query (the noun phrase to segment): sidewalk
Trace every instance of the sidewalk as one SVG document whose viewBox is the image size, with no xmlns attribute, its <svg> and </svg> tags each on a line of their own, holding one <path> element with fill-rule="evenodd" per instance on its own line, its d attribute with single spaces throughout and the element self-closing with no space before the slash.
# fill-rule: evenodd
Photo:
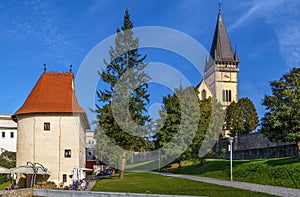
<svg viewBox="0 0 300 197">
<path fill-rule="evenodd" d="M 264 185 L 250 183 L 242 182 L 230 181 L 222 180 L 211 178 L 193 176 L 189 175 L 177 174 L 166 173 L 152 172 L 154 173 L 166 176 L 187 179 L 191 180 L 198 181 L 215 184 L 225 186 L 242 189 L 271 194 L 280 196 L 289 197 L 300 197 L 300 190 L 298 189 L 294 189 L 281 187 Z"/>
</svg>

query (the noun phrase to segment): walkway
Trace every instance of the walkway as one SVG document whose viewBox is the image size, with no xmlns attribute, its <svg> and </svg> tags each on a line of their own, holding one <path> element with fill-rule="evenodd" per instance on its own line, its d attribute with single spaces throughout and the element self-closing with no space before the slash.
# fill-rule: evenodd
<svg viewBox="0 0 300 197">
<path fill-rule="evenodd" d="M 281 187 L 264 185 L 249 183 L 243 182 L 229 181 L 216 179 L 210 178 L 193 176 L 189 175 L 178 174 L 164 173 L 152 172 L 154 173 L 172 177 L 180 178 L 198 181 L 215 184 L 225 186 L 242 189 L 271 194 L 286 197 L 299 197 L 300 195 L 300 190 L 298 189 L 285 188 Z"/>
<path fill-rule="evenodd" d="M 94 186 L 96 184 L 96 180 L 87 180 L 87 184 L 88 182 L 87 186 L 86 191 L 90 191 Z"/>
</svg>

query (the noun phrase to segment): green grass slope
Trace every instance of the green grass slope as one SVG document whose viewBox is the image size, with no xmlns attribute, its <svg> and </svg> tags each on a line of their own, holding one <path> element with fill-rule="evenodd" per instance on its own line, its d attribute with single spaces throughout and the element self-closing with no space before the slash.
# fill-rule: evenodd
<svg viewBox="0 0 300 197">
<path fill-rule="evenodd" d="M 120 180 L 117 176 L 109 177 L 99 180 L 97 182 L 91 191 L 126 192 L 134 193 L 157 194 L 183 195 L 205 196 L 216 197 L 239 196 L 247 196 L 256 197 L 273 196 L 267 194 L 232 188 L 205 183 L 189 180 L 170 177 L 149 173 L 141 173 L 127 172 L 123 180 Z"/>
<path fill-rule="evenodd" d="M 277 158 L 275 159 L 269 159 L 247 160 L 241 160 L 233 161 L 233 179 L 236 181 L 248 182 L 269 185 L 286 187 L 295 188 L 300 188 L 300 158 Z M 168 169 L 169 172 L 180 174 L 185 174 L 208 177 L 220 179 L 229 180 L 230 166 L 229 168 L 230 163 L 228 160 L 218 159 L 207 159 L 203 166 L 198 163 L 194 163 L 188 162 L 184 167 L 180 168 L 176 168 Z"/>
</svg>

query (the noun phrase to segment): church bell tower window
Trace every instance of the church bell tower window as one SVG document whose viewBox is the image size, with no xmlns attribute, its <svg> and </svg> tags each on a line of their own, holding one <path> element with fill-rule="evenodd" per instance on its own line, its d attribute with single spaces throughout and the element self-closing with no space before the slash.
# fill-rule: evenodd
<svg viewBox="0 0 300 197">
<path fill-rule="evenodd" d="M 201 93 L 202 99 L 200 100 L 205 100 L 206 98 L 206 91 L 204 90 L 203 89 Z"/>
</svg>

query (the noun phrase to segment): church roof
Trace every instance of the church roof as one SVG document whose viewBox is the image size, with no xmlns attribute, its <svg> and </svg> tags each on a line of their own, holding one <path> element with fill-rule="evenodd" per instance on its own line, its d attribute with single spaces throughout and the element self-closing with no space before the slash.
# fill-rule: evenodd
<svg viewBox="0 0 300 197">
<path fill-rule="evenodd" d="M 51 72 L 44 72 L 34 87 L 24 103 L 21 108 L 14 113 L 13 116 L 14 117 L 21 114 L 40 113 L 68 113 L 72 112 L 77 113 L 86 113 L 79 105 L 75 95 L 74 88 L 74 77 L 73 73 Z"/>
<path fill-rule="evenodd" d="M 222 16 L 221 12 L 219 12 L 213 40 L 211 48 L 210 55 L 216 63 L 217 62 L 237 63 L 238 63 L 237 54 L 234 54 L 232 50 L 232 46 L 231 46 L 230 42 L 226 29 Z"/>
</svg>

